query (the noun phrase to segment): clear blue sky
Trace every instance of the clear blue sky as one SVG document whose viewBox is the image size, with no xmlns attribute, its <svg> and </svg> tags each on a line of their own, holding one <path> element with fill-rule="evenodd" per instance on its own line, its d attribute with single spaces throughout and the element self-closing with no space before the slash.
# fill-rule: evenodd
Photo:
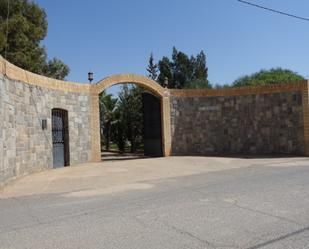
<svg viewBox="0 0 309 249">
<path fill-rule="evenodd" d="M 275 14 L 242 4 L 235 0 L 158 0 L 154 1 L 146 0 L 68 0 L 64 1 L 56 0 L 36 0 L 47 12 L 49 26 L 48 35 L 43 43 L 47 48 L 49 57 L 58 57 L 70 66 L 71 72 L 67 80 L 82 82 L 87 82 L 87 73 L 90 69 L 94 72 L 95 82 L 107 76 L 118 73 L 135 73 L 145 75 L 149 56 L 152 51 L 156 59 L 160 59 L 164 55 L 170 55 L 173 46 L 189 55 L 197 53 L 203 49 L 207 56 L 207 64 L 209 68 L 209 80 L 213 83 L 223 84 L 230 83 L 240 76 L 258 71 L 263 68 L 280 67 L 291 69 L 309 78 L 309 22 L 306 22 Z M 309 18 L 309 0 L 250 0 L 251 2 L 263 5 Z"/>
</svg>

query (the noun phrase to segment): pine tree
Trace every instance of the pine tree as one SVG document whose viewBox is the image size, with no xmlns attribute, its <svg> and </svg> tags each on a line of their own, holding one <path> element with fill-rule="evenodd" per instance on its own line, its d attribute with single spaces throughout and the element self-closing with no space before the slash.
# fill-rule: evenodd
<svg viewBox="0 0 309 249">
<path fill-rule="evenodd" d="M 194 63 L 194 78 L 198 80 L 207 80 L 208 76 L 208 69 L 206 65 L 206 56 L 204 52 L 203 53 L 203 49 L 197 56 Z"/>
<path fill-rule="evenodd" d="M 59 60 L 55 58 L 51 60 L 47 61 L 47 56 L 45 47 L 40 44 L 47 34 L 47 28 L 48 26 L 46 12 L 38 4 L 30 0 L 9 0 L 9 12 L 8 10 L 8 0 L 0 0 L 0 53 L 2 56 L 6 55 L 7 60 L 16 65 L 32 72 L 60 79 L 64 79 L 69 72 L 69 67 Z M 7 19 L 8 12 L 9 13 L 8 20 Z"/>
<path fill-rule="evenodd" d="M 169 82 L 168 83 L 168 88 L 207 88 L 211 87 L 207 79 L 208 77 L 208 69 L 206 65 L 206 56 L 202 50 L 196 57 L 192 56 L 190 57 L 186 54 L 180 51 L 173 47 L 172 56 L 171 60 L 165 56 L 158 62 L 159 72 L 158 81 L 163 87 L 165 78 L 167 77 Z"/>
<path fill-rule="evenodd" d="M 186 83 L 186 82 L 190 82 L 193 78 L 193 70 L 194 66 L 188 56 L 184 53 L 180 51 L 177 51 L 176 48 L 173 48 L 173 53 L 172 57 L 173 61 L 172 60 L 173 70 L 173 76 L 174 84 L 175 88 L 183 88 Z"/>
<path fill-rule="evenodd" d="M 151 53 L 149 60 L 148 68 L 145 70 L 147 70 L 149 74 L 148 77 L 155 81 L 157 80 L 158 76 L 158 66 L 154 61 L 153 53 Z"/>
<path fill-rule="evenodd" d="M 169 79 L 168 80 L 168 88 L 175 88 L 174 83 L 172 71 L 172 66 L 170 61 L 169 58 L 164 56 L 159 62 L 158 65 L 160 73 L 158 77 L 158 81 L 161 86 L 164 86 L 165 78 Z"/>
</svg>

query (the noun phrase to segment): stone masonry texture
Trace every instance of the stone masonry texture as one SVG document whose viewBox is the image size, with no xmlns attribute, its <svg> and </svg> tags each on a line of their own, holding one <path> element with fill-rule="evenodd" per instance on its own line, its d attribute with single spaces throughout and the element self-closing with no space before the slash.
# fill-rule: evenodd
<svg viewBox="0 0 309 249">
<path fill-rule="evenodd" d="M 49 168 L 52 168 L 52 147 L 51 116 L 53 108 L 61 108 L 67 110 L 69 119 L 70 155 L 71 164 L 81 163 L 90 161 L 91 148 L 90 103 L 90 96 L 86 93 L 67 92 L 45 88 L 24 83 L 1 76 L 0 81 L 0 180 L 0 184 L 5 183 L 8 179 Z M 42 131 L 41 124 L 41 119 L 47 119 L 47 130 Z"/>
<path fill-rule="evenodd" d="M 257 94 L 241 96 L 203 97 L 171 97 L 172 155 L 194 155 L 241 154 L 245 155 L 250 154 L 270 154 L 274 155 L 279 154 L 304 155 L 304 129 L 302 99 L 302 91 L 290 92 L 261 94 Z"/>
</svg>

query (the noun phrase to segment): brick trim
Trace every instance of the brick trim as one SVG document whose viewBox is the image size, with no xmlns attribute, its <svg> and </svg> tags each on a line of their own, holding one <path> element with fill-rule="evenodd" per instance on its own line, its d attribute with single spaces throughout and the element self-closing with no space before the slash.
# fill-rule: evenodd
<svg viewBox="0 0 309 249">
<path fill-rule="evenodd" d="M 171 96 L 178 97 L 196 97 L 219 96 L 231 96 L 248 95 L 268 93 L 290 92 L 295 91 L 303 91 L 307 89 L 307 80 L 299 81 L 294 83 L 280 84 L 263 86 L 251 87 L 228 88 L 218 89 L 170 89 Z"/>
<path fill-rule="evenodd" d="M 7 76 L 8 78 L 32 85 L 56 90 L 60 90 L 68 92 L 82 92 L 89 93 L 92 86 L 93 85 L 80 83 L 64 81 L 50 78 L 27 71 L 14 65 L 7 61 L 2 57 L 0 55 L 0 73 Z"/>
<path fill-rule="evenodd" d="M 98 93 L 99 94 L 105 89 L 116 84 L 127 83 L 133 83 L 145 88 L 154 94 L 160 97 L 162 97 L 166 90 L 165 88 L 164 88 L 156 82 L 144 76 L 133 74 L 117 74 L 119 75 L 114 75 L 103 79 L 93 86 L 94 87 L 94 91 Z"/>
</svg>

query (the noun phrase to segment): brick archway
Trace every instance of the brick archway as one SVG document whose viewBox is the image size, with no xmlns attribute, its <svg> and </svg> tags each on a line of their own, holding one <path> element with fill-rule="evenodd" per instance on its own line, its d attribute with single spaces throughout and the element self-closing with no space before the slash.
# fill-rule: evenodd
<svg viewBox="0 0 309 249">
<path fill-rule="evenodd" d="M 121 74 L 108 77 L 100 81 L 91 87 L 91 106 L 92 114 L 91 112 L 92 134 L 92 161 L 101 161 L 100 133 L 100 127 L 99 104 L 99 94 L 106 89 L 112 86 L 117 84 L 132 83 L 143 87 L 151 92 L 155 95 L 159 97 L 161 101 L 161 111 L 162 133 L 162 142 L 163 152 L 164 156 L 169 156 L 171 152 L 171 135 L 170 112 L 170 95 L 169 90 L 162 87 L 156 82 L 144 76 L 132 74 Z"/>
</svg>

